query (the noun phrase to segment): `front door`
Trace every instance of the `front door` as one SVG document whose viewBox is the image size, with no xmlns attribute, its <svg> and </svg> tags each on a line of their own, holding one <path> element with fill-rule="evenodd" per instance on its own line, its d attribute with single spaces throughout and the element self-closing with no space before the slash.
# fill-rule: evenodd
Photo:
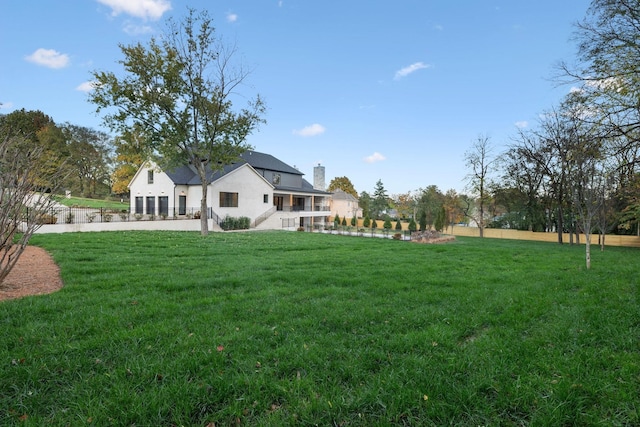
<svg viewBox="0 0 640 427">
<path fill-rule="evenodd" d="M 168 216 L 168 196 L 161 196 L 158 198 L 159 208 L 159 213 L 162 217 L 164 215 L 165 217 Z"/>
<path fill-rule="evenodd" d="M 279 212 L 283 210 L 284 201 L 284 197 L 282 196 L 273 196 L 274 204 Z"/>
<path fill-rule="evenodd" d="M 181 215 L 186 215 L 186 195 L 179 195 L 179 210 L 178 214 Z"/>
</svg>

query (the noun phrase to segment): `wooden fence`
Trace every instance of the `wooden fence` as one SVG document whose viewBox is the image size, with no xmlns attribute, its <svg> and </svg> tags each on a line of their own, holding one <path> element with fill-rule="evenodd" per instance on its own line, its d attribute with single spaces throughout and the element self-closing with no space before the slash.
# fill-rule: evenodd
<svg viewBox="0 0 640 427">
<path fill-rule="evenodd" d="M 522 240 L 550 242 L 558 242 L 558 237 L 557 233 L 545 232 L 534 232 L 504 229 L 484 228 L 484 237 L 489 238 L 511 239 Z M 605 235 L 605 246 L 612 246 L 640 247 L 640 237 L 636 236 L 620 235 Z M 455 236 L 460 236 L 479 237 L 479 229 L 475 227 L 456 226 L 445 230 L 445 234 L 451 234 Z M 591 241 L 592 245 L 599 244 L 599 234 L 591 234 Z M 568 243 L 571 236 L 567 233 L 563 233 L 563 242 Z M 579 244 L 584 244 L 586 240 L 582 233 L 579 239 Z"/>
<path fill-rule="evenodd" d="M 534 232 L 505 229 L 501 229 L 485 228 L 484 235 L 487 238 L 494 238 L 535 241 L 554 242 L 558 242 L 558 235 L 554 232 Z M 636 236 L 622 235 L 613 235 L 609 234 L 605 236 L 605 246 L 611 246 L 640 247 L 640 237 Z M 456 236 L 479 237 L 479 231 L 478 227 L 457 226 L 446 228 L 443 233 Z M 599 238 L 598 234 L 592 234 L 591 238 L 591 242 L 594 246 L 599 244 Z M 570 243 L 570 235 L 564 232 L 563 237 L 563 243 Z M 384 222 L 383 220 L 377 220 L 377 228 L 382 230 Z M 358 218 L 357 225 L 358 228 L 363 228 L 363 218 Z M 402 228 L 404 232 L 408 229 L 408 222 L 402 222 Z M 579 240 L 580 245 L 585 243 L 585 236 L 581 234 Z M 396 221 L 391 221 L 392 227 L 390 232 L 395 231 Z M 346 218 L 347 225 L 351 225 L 351 218 Z M 330 221 L 332 222 L 334 218 L 331 216 Z"/>
</svg>

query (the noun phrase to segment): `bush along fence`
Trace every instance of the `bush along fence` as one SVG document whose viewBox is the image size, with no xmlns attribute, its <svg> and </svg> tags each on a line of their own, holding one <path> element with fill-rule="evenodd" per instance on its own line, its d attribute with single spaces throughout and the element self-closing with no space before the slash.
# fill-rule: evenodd
<svg viewBox="0 0 640 427">
<path fill-rule="evenodd" d="M 183 210 L 184 214 L 180 215 L 176 214 L 170 215 L 167 213 L 152 214 L 132 213 L 127 209 L 120 209 L 107 207 L 99 208 L 92 208 L 70 207 L 59 206 L 50 209 L 45 213 L 40 216 L 42 224 L 84 224 L 97 222 L 98 223 L 137 221 L 173 220 L 192 219 L 198 219 L 202 216 L 199 208 L 187 208 Z M 208 218 L 213 219 L 217 224 L 221 224 L 222 220 L 210 208 Z"/>
</svg>

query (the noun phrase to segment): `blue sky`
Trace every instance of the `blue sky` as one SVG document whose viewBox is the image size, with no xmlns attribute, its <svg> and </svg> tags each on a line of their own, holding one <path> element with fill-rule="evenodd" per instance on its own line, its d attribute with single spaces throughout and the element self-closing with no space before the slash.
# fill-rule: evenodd
<svg viewBox="0 0 640 427">
<path fill-rule="evenodd" d="M 117 61 L 123 58 L 118 44 L 129 45 L 162 33 L 166 17 L 181 18 L 189 7 L 208 10 L 219 36 L 238 47 L 237 59 L 253 70 L 241 92 L 252 98 L 257 92 L 267 101 L 267 123 L 247 140 L 258 151 L 269 153 L 300 169 L 311 182 L 313 166 L 320 163 L 326 167 L 327 184 L 334 177 L 347 176 L 358 191 L 372 192 L 379 178 L 390 195 L 435 185 L 444 192 L 449 189 L 464 191 L 465 181 L 464 153 L 481 134 L 489 137 L 499 152 L 520 127 L 534 127 L 540 113 L 556 105 L 570 88 L 556 86 L 550 79 L 559 60 L 573 61 L 576 49 L 573 24 L 585 16 L 589 0 L 341 0 L 202 0 L 185 2 L 176 0 L 8 0 L 3 2 L 0 22 L 0 114 L 18 109 L 41 110 L 58 123 L 68 122 L 105 131 L 85 93 L 92 69 L 121 72 Z"/>
</svg>

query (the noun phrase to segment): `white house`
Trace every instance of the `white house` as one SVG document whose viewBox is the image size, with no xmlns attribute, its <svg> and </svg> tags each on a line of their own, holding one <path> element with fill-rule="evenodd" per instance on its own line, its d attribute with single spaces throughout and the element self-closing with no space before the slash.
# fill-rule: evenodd
<svg viewBox="0 0 640 427">
<path fill-rule="evenodd" d="M 208 177 L 207 198 L 209 209 L 208 216 L 217 224 L 227 216 L 236 217 L 249 217 L 252 227 L 269 228 L 290 228 L 295 227 L 316 228 L 324 226 L 330 214 L 329 205 L 331 193 L 324 191 L 324 183 L 315 187 L 303 179 L 303 173 L 270 155 L 253 151 L 246 151 L 238 162 L 225 166 L 222 171 L 210 172 Z M 138 215 L 170 217 L 184 217 L 197 216 L 200 212 L 200 202 L 203 195 L 199 176 L 191 165 L 181 166 L 173 170 L 163 170 L 151 162 L 146 162 L 136 173 L 129 185 L 131 205 L 131 212 Z"/>
</svg>

